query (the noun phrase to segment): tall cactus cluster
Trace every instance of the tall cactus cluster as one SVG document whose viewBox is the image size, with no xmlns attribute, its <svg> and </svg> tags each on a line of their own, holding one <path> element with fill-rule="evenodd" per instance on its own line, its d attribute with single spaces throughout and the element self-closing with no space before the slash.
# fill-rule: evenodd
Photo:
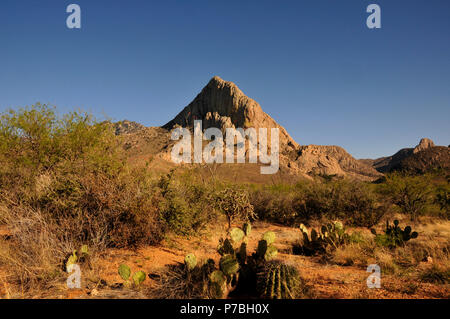
<svg viewBox="0 0 450 319">
<path fill-rule="evenodd" d="M 310 235 L 305 225 L 300 224 L 300 230 L 302 234 L 303 238 L 303 242 L 301 246 L 301 250 L 303 254 L 308 255 L 312 255 L 325 252 L 326 248 L 330 246 L 330 247 L 334 249 L 348 242 L 350 238 L 349 234 L 347 234 L 345 228 L 341 222 L 337 221 L 336 222 L 327 224 L 322 226 L 319 231 L 312 229 Z"/>
<path fill-rule="evenodd" d="M 371 228 L 371 232 L 376 236 L 375 240 L 379 245 L 386 246 L 392 248 L 399 246 L 404 246 L 405 242 L 418 237 L 418 233 L 412 230 L 410 226 L 406 226 L 403 230 L 399 225 L 399 221 L 395 219 L 393 225 L 390 225 L 389 221 L 386 221 L 386 227 L 384 230 L 384 234 L 377 234 L 375 230 Z"/>
<path fill-rule="evenodd" d="M 299 274 L 295 267 L 283 263 L 279 261 L 270 261 L 261 266 L 257 274 L 257 287 L 260 297 L 272 299 L 295 299 L 299 295 L 298 293 L 301 288 L 302 282 Z"/>
</svg>

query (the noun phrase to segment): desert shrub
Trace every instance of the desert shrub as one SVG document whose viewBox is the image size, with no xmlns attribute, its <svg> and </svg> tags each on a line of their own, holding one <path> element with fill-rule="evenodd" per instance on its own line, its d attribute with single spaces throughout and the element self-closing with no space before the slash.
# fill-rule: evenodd
<svg viewBox="0 0 450 319">
<path fill-rule="evenodd" d="M 226 216 L 228 224 L 228 229 L 230 229 L 233 222 L 237 220 L 244 221 L 251 221 L 257 218 L 257 216 L 254 211 L 254 208 L 250 201 L 248 191 L 243 188 L 234 186 L 229 186 L 224 189 L 219 191 L 214 194 L 213 199 L 216 207 L 220 211 Z"/>
<path fill-rule="evenodd" d="M 447 219 L 450 219 L 450 184 L 448 181 L 443 185 L 441 185 L 436 189 L 434 202 L 437 204 L 442 212 L 442 216 Z"/>
<path fill-rule="evenodd" d="M 126 165 L 120 143 L 108 123 L 98 123 L 88 114 L 74 112 L 59 117 L 55 110 L 45 105 L 38 105 L 29 108 L 7 111 L 1 115 L 0 126 L 0 218 L 13 233 L 10 244 L 13 248 L 9 256 L 2 256 L 2 260 L 14 269 L 23 283 L 41 278 L 44 273 L 53 273 L 72 250 L 85 243 L 97 250 L 110 246 L 119 247 L 158 242 L 163 236 L 163 229 L 153 201 L 154 188 L 149 174 L 144 169 L 132 169 Z"/>
<path fill-rule="evenodd" d="M 170 173 L 161 177 L 158 183 L 158 194 L 157 196 L 159 213 L 167 228 L 177 234 L 188 236 L 194 235 L 201 230 L 217 216 L 212 197 L 213 190 L 203 184 L 196 183 L 194 177 L 188 174 L 176 177 L 173 170 Z"/>
<path fill-rule="evenodd" d="M 421 281 L 425 282 L 443 284 L 449 284 L 450 282 L 450 267 L 441 266 L 441 265 L 434 264 L 431 266 L 426 268 L 418 274 Z"/>
<path fill-rule="evenodd" d="M 400 210 L 403 213 L 410 216 L 411 220 L 415 221 L 417 218 L 425 213 L 426 209 L 432 198 L 432 190 L 433 192 L 431 177 L 430 175 L 415 176 L 398 173 L 387 174 L 385 183 L 380 184 L 380 192 L 390 199 Z"/>
<path fill-rule="evenodd" d="M 346 225 L 357 226 L 370 227 L 378 223 L 384 215 L 386 208 L 381 199 L 376 196 L 369 184 L 355 181 L 351 182 L 347 180 L 342 179 L 323 183 L 311 183 L 305 192 L 303 210 L 299 213 L 304 216 L 316 216 L 317 218 L 338 219 L 345 221 Z"/>
<path fill-rule="evenodd" d="M 293 187 L 290 187 L 282 185 L 276 185 L 257 189 L 253 189 L 250 193 L 250 201 L 254 208 L 255 212 L 260 219 L 273 222 L 289 225 L 298 221 L 298 212 L 302 203 L 298 194 Z"/>
<path fill-rule="evenodd" d="M 362 245 L 354 243 L 338 247 L 336 250 L 334 250 L 330 258 L 332 262 L 339 265 L 348 266 L 357 265 L 365 267 L 368 265 L 369 256 L 367 254 L 364 250 Z"/>
<path fill-rule="evenodd" d="M 371 227 L 379 222 L 384 215 L 387 209 L 385 201 L 375 193 L 371 185 L 361 182 L 352 182 L 342 179 L 330 179 L 332 180 L 322 182 L 318 181 L 306 182 L 306 181 L 290 187 L 278 187 L 272 186 L 261 189 L 253 190 L 251 200 L 259 217 L 263 219 L 288 225 L 303 223 L 308 223 L 313 219 L 317 220 L 324 219 L 333 220 L 337 219 L 345 221 L 347 225 L 354 226 Z"/>
</svg>

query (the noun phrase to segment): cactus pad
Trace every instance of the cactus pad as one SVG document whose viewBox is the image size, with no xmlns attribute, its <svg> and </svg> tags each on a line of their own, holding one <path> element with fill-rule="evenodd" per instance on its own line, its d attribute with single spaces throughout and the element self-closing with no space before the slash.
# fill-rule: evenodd
<svg viewBox="0 0 450 319">
<path fill-rule="evenodd" d="M 239 269 L 239 264 L 237 260 L 231 255 L 224 255 L 220 260 L 219 265 L 220 263 L 220 268 L 225 275 L 232 275 L 237 273 Z"/>
<path fill-rule="evenodd" d="M 197 263 L 197 259 L 195 255 L 191 253 L 191 254 L 186 255 L 184 261 L 186 266 L 188 270 L 192 270 L 196 267 Z"/>
<path fill-rule="evenodd" d="M 135 286 L 139 286 L 144 280 L 145 282 L 146 276 L 145 272 L 142 271 L 138 271 L 133 274 L 132 278 L 135 285 Z"/>
<path fill-rule="evenodd" d="M 122 279 L 126 281 L 130 278 L 131 272 L 131 271 L 130 267 L 124 264 L 121 264 L 119 267 L 118 272 Z"/>
</svg>

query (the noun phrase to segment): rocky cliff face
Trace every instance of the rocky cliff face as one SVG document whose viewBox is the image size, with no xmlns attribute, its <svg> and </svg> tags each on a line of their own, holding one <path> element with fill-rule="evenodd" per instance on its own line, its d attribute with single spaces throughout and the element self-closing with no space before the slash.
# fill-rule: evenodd
<svg viewBox="0 0 450 319">
<path fill-rule="evenodd" d="M 380 172 L 385 173 L 396 171 L 409 171 L 415 173 L 423 173 L 435 169 L 439 169 L 450 170 L 450 148 L 443 146 L 436 146 L 432 140 L 428 138 L 422 138 L 417 146 L 413 148 L 405 148 L 400 150 L 392 156 L 384 157 L 373 160 L 361 160 L 365 165 L 370 165 Z"/>
<path fill-rule="evenodd" d="M 333 175 L 344 176 L 364 180 L 374 180 L 382 175 L 372 167 L 355 159 L 342 148 L 337 146 L 325 146 L 313 145 L 301 146 L 288 134 L 286 130 L 267 114 L 262 109 L 258 103 L 244 94 L 234 83 L 225 81 L 215 75 L 189 105 L 184 108 L 176 117 L 161 128 L 158 134 L 158 140 L 166 139 L 170 136 L 167 132 L 178 126 L 192 128 L 195 120 L 201 120 L 203 130 L 212 127 L 217 127 L 223 131 L 227 128 L 268 128 L 279 128 L 280 164 L 281 169 L 295 175 L 309 176 L 314 175 Z M 160 157 L 169 160 L 170 142 L 168 139 L 165 148 L 158 143 L 161 152 Z M 127 139 L 135 140 L 142 134 L 132 130 Z M 139 143 L 134 143 L 134 148 L 138 147 Z M 146 148 L 140 145 L 141 150 Z"/>
<path fill-rule="evenodd" d="M 162 127 L 171 130 L 177 125 L 192 128 L 194 124 L 194 120 L 201 120 L 203 130 L 212 127 L 217 127 L 223 131 L 227 128 L 279 128 L 280 150 L 282 145 L 284 151 L 293 150 L 299 146 L 290 136 L 284 128 L 276 123 L 269 115 L 264 112 L 258 103 L 244 94 L 234 83 L 223 80 L 219 77 L 215 75 L 191 103 L 187 106 L 172 120 Z"/>
</svg>

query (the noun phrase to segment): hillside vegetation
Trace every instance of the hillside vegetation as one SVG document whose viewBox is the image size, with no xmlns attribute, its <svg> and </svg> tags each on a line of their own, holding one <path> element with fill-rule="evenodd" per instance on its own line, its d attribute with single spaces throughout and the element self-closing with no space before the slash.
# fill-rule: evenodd
<svg viewBox="0 0 450 319">
<path fill-rule="evenodd" d="M 98 122 L 91 115 L 81 112 L 59 115 L 54 108 L 38 104 L 32 107 L 4 112 L 0 120 L 0 275 L 4 284 L 0 296 L 26 297 L 39 296 L 44 291 L 60 288 L 67 278 L 66 267 L 71 256 L 77 255 L 83 271 L 83 289 L 90 290 L 116 286 L 120 278 L 116 269 L 114 279 L 105 279 L 112 252 L 120 253 L 119 259 L 128 259 L 126 252 L 136 252 L 151 248 L 160 252 L 174 247 L 170 242 L 186 240 L 190 244 L 179 253 L 194 253 L 181 264 L 169 262 L 152 275 L 156 261 L 139 261 L 136 266 L 146 267 L 143 279 L 133 288 L 128 288 L 129 277 L 118 289 L 138 291 L 146 297 L 213 298 L 244 296 L 271 298 L 309 298 L 322 296 L 302 265 L 305 260 L 322 265 L 334 265 L 365 268 L 370 261 L 379 263 L 383 271 L 395 276 L 406 276 L 416 282 L 430 282 L 438 287 L 441 297 L 448 297 L 449 261 L 450 177 L 440 170 L 425 174 L 392 173 L 373 183 L 326 175 L 318 176 L 312 180 L 302 179 L 288 183 L 259 184 L 226 182 L 211 171 L 209 177 L 202 172 L 201 165 L 175 168 L 168 173 L 161 174 L 148 167 L 129 164 L 121 139 L 109 122 Z M 290 275 L 283 279 L 290 288 L 273 295 L 267 292 L 269 288 L 260 286 L 260 276 L 272 276 L 272 271 L 282 271 Z M 401 237 L 394 237 L 386 224 L 393 225 L 394 219 L 400 219 Z M 262 224 L 266 231 L 262 233 L 257 229 L 253 236 L 245 224 Z M 287 256 L 299 257 L 304 261 L 286 264 Z M 277 238 L 284 238 L 281 244 L 272 238 L 271 227 L 276 229 Z M 429 267 L 412 269 L 432 259 Z M 283 237 L 294 232 L 296 237 Z M 440 234 L 433 231 L 441 226 Z M 418 237 L 411 234 L 418 229 Z M 202 242 L 197 248 L 193 243 Z M 230 249 L 226 240 L 233 244 Z M 195 265 L 190 262 L 195 257 Z"/>
</svg>

